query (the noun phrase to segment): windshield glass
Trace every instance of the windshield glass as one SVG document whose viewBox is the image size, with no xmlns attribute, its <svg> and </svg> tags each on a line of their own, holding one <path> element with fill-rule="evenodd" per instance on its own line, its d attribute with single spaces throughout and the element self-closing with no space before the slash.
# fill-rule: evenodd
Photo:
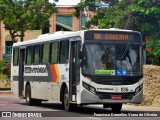
<svg viewBox="0 0 160 120">
<path fill-rule="evenodd" d="M 128 44 L 129 45 L 108 45 L 104 44 L 100 43 L 102 44 L 86 44 L 84 48 L 84 52 L 83 67 L 83 73 L 91 75 L 111 75 L 116 76 L 114 75 L 121 76 L 126 76 L 139 75 L 141 66 L 140 65 L 140 46 L 132 46 Z"/>
</svg>

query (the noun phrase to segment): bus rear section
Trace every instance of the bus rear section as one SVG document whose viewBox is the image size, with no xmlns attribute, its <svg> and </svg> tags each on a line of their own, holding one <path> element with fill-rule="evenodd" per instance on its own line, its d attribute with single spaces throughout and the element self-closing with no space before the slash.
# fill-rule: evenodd
<svg viewBox="0 0 160 120">
<path fill-rule="evenodd" d="M 92 31 L 86 31 L 83 48 L 82 71 L 82 84 L 83 88 L 81 91 L 81 104 L 92 104 L 96 103 L 99 104 L 103 104 L 104 108 L 111 107 L 113 111 L 117 112 L 121 110 L 123 103 L 135 103 L 137 104 L 142 102 L 143 92 L 142 88 L 143 88 L 143 44 L 140 33 L 132 31 L 114 30 L 110 30 L 106 31 L 102 30 Z"/>
<path fill-rule="evenodd" d="M 62 104 L 66 110 L 69 110 L 72 105 L 77 103 L 79 94 L 77 94 L 77 87 L 80 82 L 80 65 L 78 56 L 80 48 L 81 40 L 79 33 L 72 32 L 66 35 L 65 32 L 61 32 L 60 35 L 51 35 L 51 34 L 40 37 L 37 39 L 13 44 L 13 54 L 11 66 L 12 72 L 11 71 L 12 90 L 15 94 L 21 98 L 27 99 L 26 100 L 27 105 L 40 105 L 42 101 L 49 101 L 47 100 L 58 102 L 62 102 Z"/>
</svg>

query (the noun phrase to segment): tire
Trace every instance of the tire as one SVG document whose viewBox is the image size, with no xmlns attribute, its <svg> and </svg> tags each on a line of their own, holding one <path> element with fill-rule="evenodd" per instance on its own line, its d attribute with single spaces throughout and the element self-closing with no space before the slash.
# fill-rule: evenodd
<svg viewBox="0 0 160 120">
<path fill-rule="evenodd" d="M 118 104 L 112 104 L 111 107 L 113 113 L 119 113 L 120 112 L 122 108 L 122 104 L 120 103 Z"/>
<path fill-rule="evenodd" d="M 63 104 L 63 106 L 66 111 L 71 111 L 73 107 L 73 104 L 70 103 L 69 98 L 69 93 L 67 88 L 65 88 L 63 96 L 62 106 Z"/>
<path fill-rule="evenodd" d="M 26 104 L 30 106 L 34 104 L 34 101 L 31 97 L 31 88 L 29 84 L 26 88 L 26 98 L 25 96 L 26 100 Z"/>
</svg>

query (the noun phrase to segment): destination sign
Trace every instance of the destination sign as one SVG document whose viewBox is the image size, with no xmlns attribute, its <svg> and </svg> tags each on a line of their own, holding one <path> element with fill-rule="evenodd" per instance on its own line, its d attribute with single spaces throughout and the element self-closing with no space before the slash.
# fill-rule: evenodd
<svg viewBox="0 0 160 120">
<path fill-rule="evenodd" d="M 106 34 L 94 33 L 94 39 L 97 40 L 101 40 L 99 39 L 104 40 L 129 40 L 129 36 L 126 34 Z"/>
<path fill-rule="evenodd" d="M 98 31 L 94 30 L 96 31 L 92 30 L 94 31 L 86 31 L 85 34 L 84 39 L 85 37 L 85 41 L 110 41 L 108 42 L 115 41 L 124 41 L 129 42 L 127 41 L 138 42 L 142 42 L 141 34 L 138 32 L 136 32 L 132 31 L 134 32 L 122 31 L 100 31 L 100 30 Z"/>
</svg>

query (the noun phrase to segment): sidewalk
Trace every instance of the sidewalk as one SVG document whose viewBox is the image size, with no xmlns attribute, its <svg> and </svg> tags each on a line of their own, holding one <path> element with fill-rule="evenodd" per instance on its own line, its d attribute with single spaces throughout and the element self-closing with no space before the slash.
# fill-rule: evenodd
<svg viewBox="0 0 160 120">
<path fill-rule="evenodd" d="M 144 111 L 159 111 L 160 113 L 160 106 L 144 106 L 130 105 L 124 104 L 123 107 L 124 111 L 126 109 L 127 110 L 131 110 Z"/>
</svg>

